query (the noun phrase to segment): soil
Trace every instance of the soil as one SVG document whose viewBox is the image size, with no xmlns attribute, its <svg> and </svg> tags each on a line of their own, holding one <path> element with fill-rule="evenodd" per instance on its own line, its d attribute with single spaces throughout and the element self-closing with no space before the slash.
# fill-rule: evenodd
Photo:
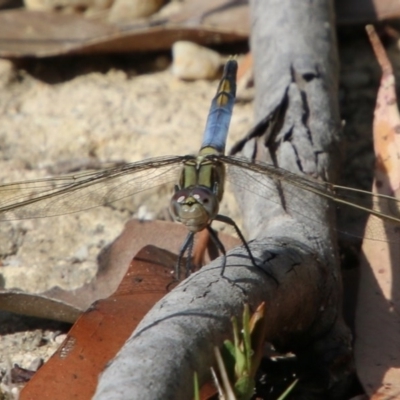
<svg viewBox="0 0 400 400">
<path fill-rule="evenodd" d="M 20 181 L 93 168 L 100 168 L 111 163 L 136 161 L 163 155 L 197 153 L 209 106 L 217 86 L 217 81 L 202 81 L 186 82 L 175 79 L 170 73 L 170 56 L 157 54 L 138 57 L 70 57 L 42 60 L 26 60 L 17 64 L 0 59 L 0 183 Z M 90 281 L 97 271 L 97 257 L 101 250 L 117 237 L 130 217 L 165 218 L 171 192 L 162 186 L 150 197 L 144 192 L 115 205 L 97 208 L 70 215 L 67 209 L 62 217 L 4 221 L 0 225 L 0 284 L 4 289 L 16 288 L 35 294 L 57 286 L 70 290 L 75 289 Z M 346 161 L 340 184 L 370 189 L 373 163 L 372 144 L 372 118 L 380 71 L 362 29 L 346 29 L 339 34 L 342 69 L 340 97 L 342 116 L 345 121 L 344 136 Z M 12 397 L 19 389 L 9 384 L 9 370 L 15 364 L 31 370 L 50 357 L 64 337 L 68 325 L 4 313 L 0 313 L 0 369 L 4 375 L 0 392 L 12 391 Z M 253 124 L 253 101 L 236 103 L 231 125 L 228 147 L 246 133 Z M 236 220 L 240 219 L 232 198 L 228 194 L 221 211 Z M 400 66 L 399 50 L 392 44 L 388 53 L 395 65 Z"/>
</svg>

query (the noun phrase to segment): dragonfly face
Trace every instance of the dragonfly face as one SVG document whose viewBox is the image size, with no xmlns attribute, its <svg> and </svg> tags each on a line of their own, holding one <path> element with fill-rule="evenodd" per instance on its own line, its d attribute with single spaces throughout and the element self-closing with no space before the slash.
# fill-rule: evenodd
<svg viewBox="0 0 400 400">
<path fill-rule="evenodd" d="M 225 174 L 225 169 L 223 164 L 216 161 L 207 159 L 206 154 L 210 154 L 211 150 L 203 149 L 199 156 L 193 160 L 186 161 L 181 174 L 180 180 L 180 184 L 176 187 L 176 191 L 171 200 L 170 208 L 172 214 L 177 221 L 183 224 L 192 232 L 198 232 L 204 229 L 214 220 L 218 213 L 219 207 L 219 203 L 222 199 L 224 186 Z"/>
<path fill-rule="evenodd" d="M 195 187 L 179 190 L 175 193 L 171 201 L 171 211 L 177 221 L 183 224 L 192 232 L 199 232 L 208 226 L 216 216 L 218 212 L 219 205 L 215 195 L 209 188 L 196 186 Z"/>
</svg>

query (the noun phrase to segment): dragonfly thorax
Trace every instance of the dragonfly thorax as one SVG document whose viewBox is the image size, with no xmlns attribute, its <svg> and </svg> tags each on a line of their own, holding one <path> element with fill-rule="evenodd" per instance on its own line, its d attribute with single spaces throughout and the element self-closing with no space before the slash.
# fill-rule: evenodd
<svg viewBox="0 0 400 400">
<path fill-rule="evenodd" d="M 206 187 L 197 186 L 192 188 L 178 189 L 173 196 L 171 200 L 170 207 L 171 212 L 175 220 L 185 225 L 191 232 L 199 232 L 208 226 L 216 216 L 218 214 L 219 204 L 218 198 L 213 191 Z"/>
<path fill-rule="evenodd" d="M 179 189 L 189 189 L 195 187 L 202 187 L 208 189 L 214 193 L 218 199 L 218 202 L 222 200 L 224 190 L 225 172 L 225 167 L 223 163 L 217 160 L 211 159 L 209 155 L 218 155 L 215 150 L 211 153 L 207 152 L 203 153 L 207 148 L 201 150 L 201 153 L 194 159 L 190 159 L 185 162 L 180 176 L 179 185 Z"/>
</svg>

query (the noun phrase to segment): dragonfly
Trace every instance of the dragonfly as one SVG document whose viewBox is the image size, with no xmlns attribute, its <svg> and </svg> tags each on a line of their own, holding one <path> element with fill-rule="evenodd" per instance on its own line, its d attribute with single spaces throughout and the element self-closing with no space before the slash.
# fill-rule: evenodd
<svg viewBox="0 0 400 400">
<path fill-rule="evenodd" d="M 195 155 L 175 155 L 151 158 L 136 162 L 121 164 L 96 171 L 89 171 L 73 174 L 4 184 L 0 185 L 0 220 L 27 219 L 56 216 L 85 210 L 102 205 L 110 205 L 117 201 L 169 182 L 176 182 L 170 205 L 171 213 L 177 221 L 185 225 L 189 232 L 181 248 L 178 265 L 185 252 L 190 251 L 195 233 L 207 229 L 212 239 L 224 256 L 221 271 L 223 275 L 226 261 L 225 249 L 211 226 L 213 221 L 221 221 L 233 226 L 241 240 L 253 265 L 257 265 L 248 244 L 237 225 L 231 218 L 219 214 L 219 207 L 223 197 L 226 179 L 235 186 L 255 193 L 267 201 L 271 201 L 269 194 L 276 191 L 277 183 L 284 182 L 287 194 L 301 200 L 303 192 L 310 192 L 337 204 L 352 207 L 399 225 L 400 218 L 396 210 L 400 210 L 400 202 L 394 197 L 378 195 L 352 188 L 348 188 L 294 173 L 270 163 L 233 156 L 225 154 L 225 147 L 235 100 L 237 64 L 236 60 L 230 59 L 226 64 L 215 96 L 212 101 L 199 153 Z M 250 136 L 255 135 L 278 117 L 281 110 L 277 109 L 271 116 L 257 124 Z M 301 214 L 301 210 L 287 210 L 293 214 Z M 180 267 L 175 272 L 178 281 L 180 278 Z M 306 218 L 313 219 L 312 214 L 306 214 Z M 190 273 L 190 267 L 186 267 L 186 275 Z M 358 198 L 359 193 L 368 200 Z M 372 234 L 372 239 L 382 240 Z"/>
<path fill-rule="evenodd" d="M 170 210 L 175 220 L 185 225 L 189 231 L 180 251 L 176 271 L 177 279 L 179 280 L 181 258 L 186 251 L 193 243 L 195 233 L 207 229 L 211 238 L 223 255 L 223 262 L 221 270 L 221 276 L 224 272 L 226 263 L 226 251 L 211 225 L 212 221 L 220 221 L 232 226 L 241 240 L 253 265 L 257 267 L 256 262 L 241 231 L 235 222 L 227 216 L 218 214 L 220 203 L 223 197 L 226 171 L 224 163 L 218 160 L 218 156 L 222 155 L 224 152 L 236 94 L 236 84 L 237 64 L 236 60 L 229 60 L 225 66 L 223 76 L 219 84 L 216 95 L 212 101 L 207 121 L 202 144 L 198 156 L 193 159 L 186 160 L 180 176 L 179 184 L 175 186 L 175 193 L 172 198 Z M 190 268 L 188 264 L 186 275 L 188 275 Z"/>
</svg>

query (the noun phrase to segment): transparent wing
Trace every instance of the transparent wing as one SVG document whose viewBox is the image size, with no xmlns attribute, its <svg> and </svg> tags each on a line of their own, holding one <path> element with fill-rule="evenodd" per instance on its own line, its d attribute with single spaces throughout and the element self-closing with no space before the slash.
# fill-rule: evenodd
<svg viewBox="0 0 400 400">
<path fill-rule="evenodd" d="M 309 204 L 304 192 L 310 192 L 327 199 L 341 208 L 351 207 L 385 220 L 390 222 L 400 227 L 400 202 L 397 198 L 327 183 L 321 182 L 311 178 L 298 175 L 286 170 L 269 164 L 258 162 L 250 162 L 245 159 L 222 155 L 215 157 L 228 165 L 228 179 L 235 186 L 248 192 L 252 192 L 271 202 L 280 203 L 280 198 L 276 196 L 277 188 L 276 181 L 285 182 L 284 190 L 286 198 L 290 198 L 290 203 L 285 205 L 289 212 L 300 215 L 312 221 L 315 216 L 313 212 L 313 205 Z M 383 228 L 378 224 L 372 224 L 364 234 L 365 238 L 377 240 L 387 240 Z M 361 237 L 362 233 L 350 230 L 341 232 L 350 236 Z M 291 204 L 296 204 L 295 208 L 290 208 Z M 272 179 L 266 180 L 265 175 Z"/>
<path fill-rule="evenodd" d="M 116 201 L 171 181 L 177 182 L 182 162 L 195 157 L 189 156 L 170 156 L 149 159 L 139 162 L 125 164 L 97 171 L 85 172 L 71 175 L 33 180 L 0 185 L 0 220 L 22 219 L 61 215 L 89 209 L 97 206 L 110 204 Z"/>
</svg>

